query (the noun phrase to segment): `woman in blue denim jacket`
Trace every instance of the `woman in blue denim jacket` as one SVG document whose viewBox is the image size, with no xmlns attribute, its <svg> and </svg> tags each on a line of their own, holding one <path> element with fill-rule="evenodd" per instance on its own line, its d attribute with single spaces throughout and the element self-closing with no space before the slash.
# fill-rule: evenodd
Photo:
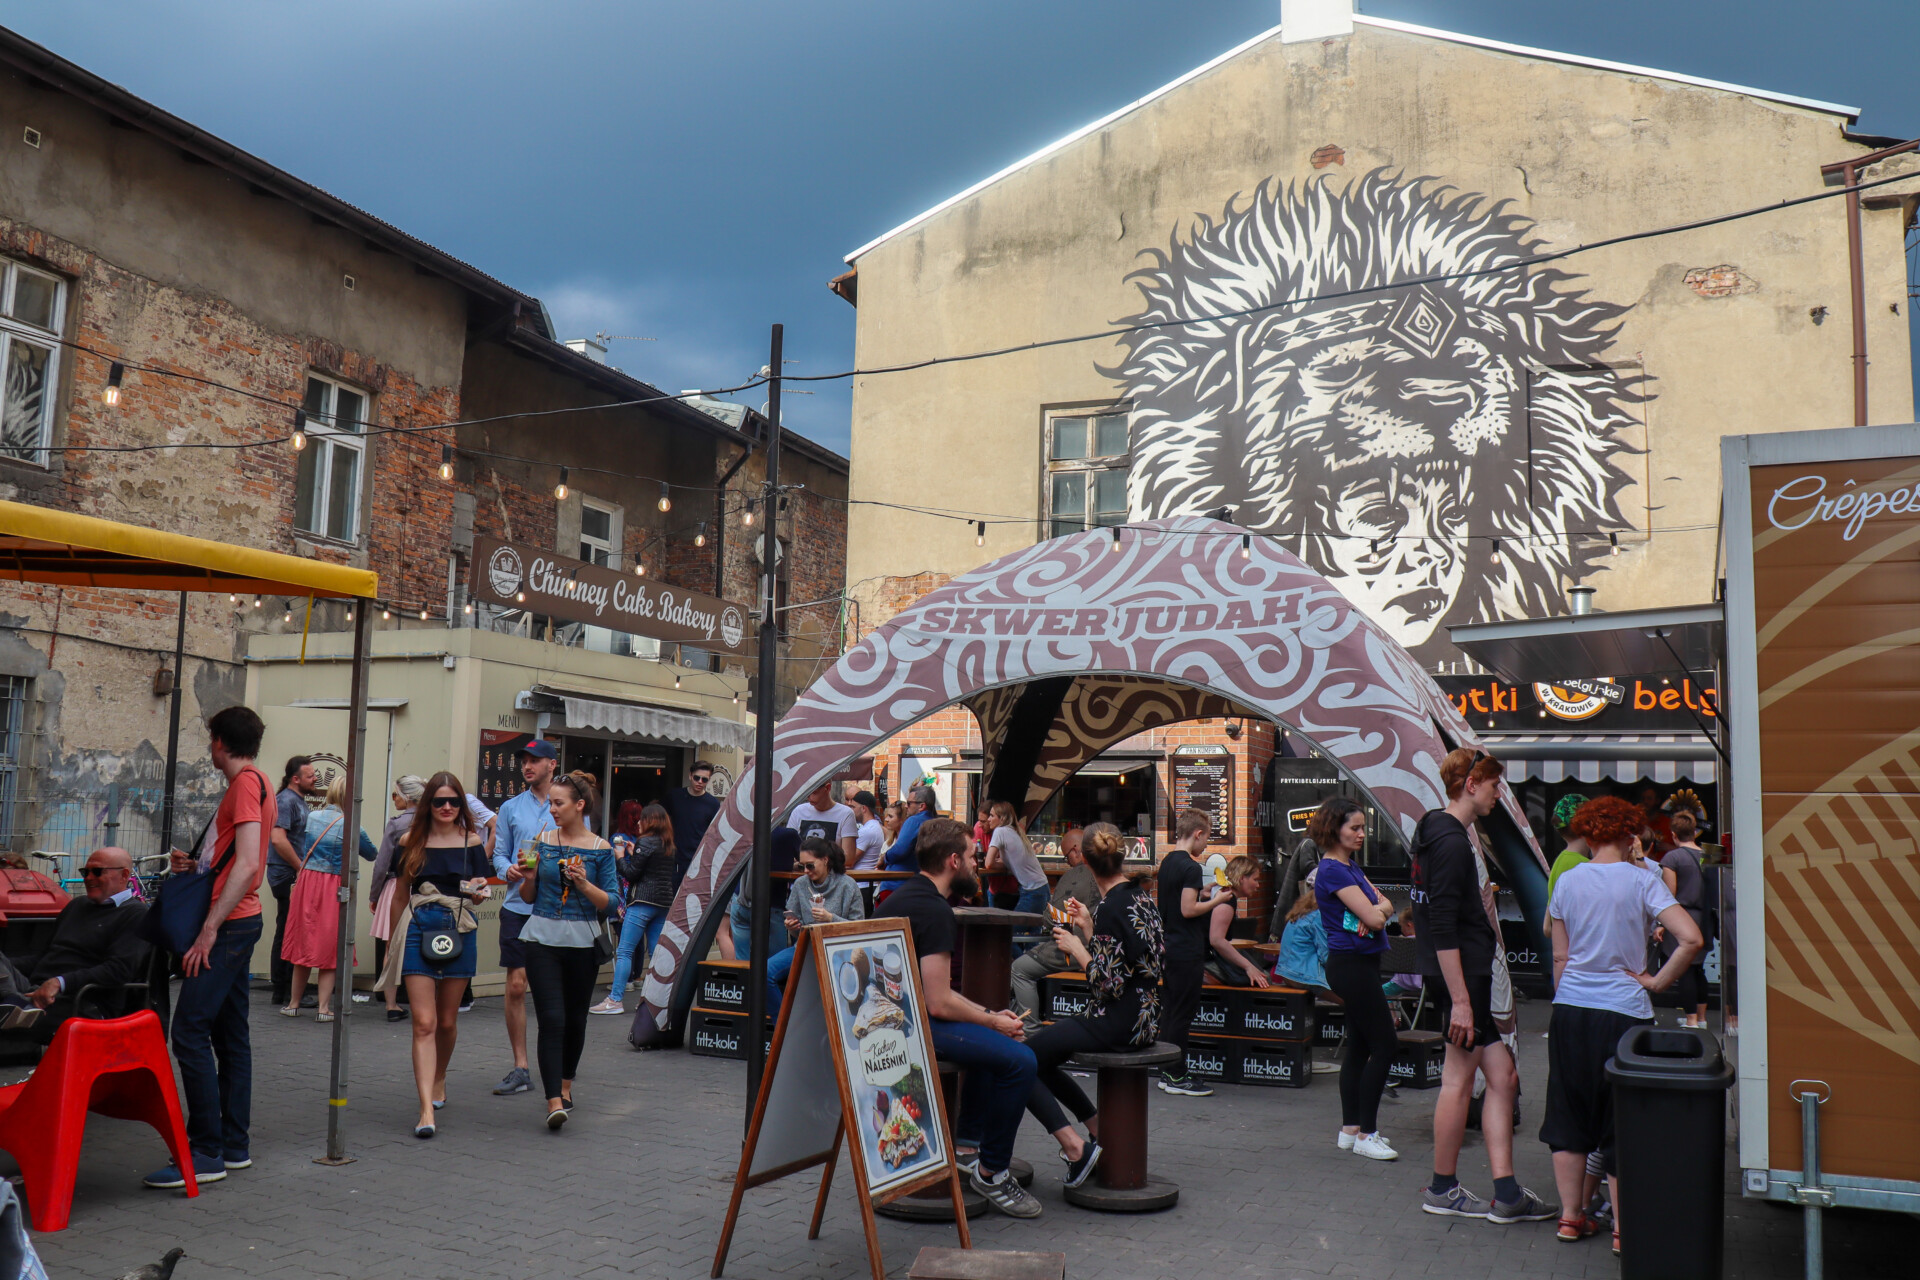
<svg viewBox="0 0 1920 1280">
<path fill-rule="evenodd" d="M 336 1017 L 331 1001 L 334 986 L 340 906 L 337 894 L 342 880 L 342 851 L 345 840 L 344 809 L 348 799 L 348 776 L 337 773 L 327 788 L 325 805 L 307 818 L 307 846 L 301 851 L 302 863 L 287 905 L 288 917 L 280 957 L 293 966 L 290 1003 L 279 1011 L 284 1016 L 297 1018 L 308 981 L 309 969 L 318 969 L 318 1022 L 329 1023 Z M 359 833 L 359 856 L 370 863 L 377 855 L 377 849 L 364 831 Z"/>
<path fill-rule="evenodd" d="M 537 864 L 518 886 L 523 900 L 533 904 L 532 914 L 521 933 L 529 986 L 538 1018 L 537 1056 L 548 1105 L 547 1126 L 556 1131 L 568 1120 L 573 1106 L 573 1079 L 584 1047 L 589 1008 L 600 965 L 593 947 L 601 916 L 615 903 L 619 885 L 611 846 L 587 827 L 587 815 L 599 806 L 598 786 L 590 774 L 577 771 L 553 778 L 548 807 L 555 827 L 540 834 L 535 843 Z"/>
</svg>

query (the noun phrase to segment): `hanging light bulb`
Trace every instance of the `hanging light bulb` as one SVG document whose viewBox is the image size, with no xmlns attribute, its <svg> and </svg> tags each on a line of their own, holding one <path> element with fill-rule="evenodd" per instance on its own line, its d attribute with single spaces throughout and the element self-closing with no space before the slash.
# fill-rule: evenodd
<svg viewBox="0 0 1920 1280">
<path fill-rule="evenodd" d="M 663 481 L 660 487 L 660 494 L 657 504 L 658 510 L 664 513 L 670 511 L 672 504 L 667 483 Z"/>
<path fill-rule="evenodd" d="M 1113 527 L 1110 548 L 1111 552 L 1117 553 L 1121 551 L 1121 540 L 1119 526 Z"/>
<path fill-rule="evenodd" d="M 230 604 L 238 605 L 239 601 L 239 596 L 235 593 L 230 593 L 229 598 Z"/>
<path fill-rule="evenodd" d="M 560 476 L 559 481 L 554 490 L 554 496 L 557 501 L 565 501 L 569 492 L 568 482 L 569 478 L 569 469 L 563 465 L 560 469 Z"/>
<path fill-rule="evenodd" d="M 637 577 L 644 577 L 646 570 L 645 563 L 636 557 L 634 565 L 634 572 Z"/>
<path fill-rule="evenodd" d="M 354 621 L 354 610 L 350 608 L 346 612 L 346 621 L 350 623 Z"/>
<path fill-rule="evenodd" d="M 306 412 L 302 409 L 296 409 L 294 413 L 294 427 L 290 442 L 295 452 L 303 451 L 309 441 L 305 430 L 306 422 Z"/>
<path fill-rule="evenodd" d="M 732 694 L 732 699 L 733 705 L 738 706 L 740 699 L 740 695 L 738 690 L 734 690 Z"/>
<path fill-rule="evenodd" d="M 743 527 L 749 528 L 753 525 L 755 513 L 755 499 L 748 498 L 745 503 L 742 519 Z"/>
<path fill-rule="evenodd" d="M 102 392 L 102 401 L 110 407 L 119 405 L 121 397 L 121 390 L 125 367 L 123 363 L 116 361 L 110 363 L 106 385 Z"/>
<path fill-rule="evenodd" d="M 699 526 L 694 542 L 696 547 L 703 547 L 706 545 L 705 522 L 702 522 Z"/>
<path fill-rule="evenodd" d="M 984 537 L 986 529 L 986 525 L 984 521 L 976 521 L 976 547 L 984 546 Z"/>
<path fill-rule="evenodd" d="M 1498 565 L 1502 563 L 1502 554 L 1500 541 L 1497 538 L 1491 541 L 1491 560 L 1493 564 Z"/>
<path fill-rule="evenodd" d="M 454 453 L 453 446 L 449 444 L 443 444 L 441 454 L 441 461 L 439 469 L 440 478 L 444 481 L 452 481 L 454 477 Z"/>
<path fill-rule="evenodd" d="M 1380 539 L 1376 538 L 1370 540 L 1370 554 L 1378 555 L 1380 548 Z"/>
<path fill-rule="evenodd" d="M 464 614 L 468 615 L 472 615 L 475 610 L 471 601 L 467 601 L 463 607 Z"/>
<path fill-rule="evenodd" d="M 419 618 L 422 622 L 428 620 L 429 612 L 426 608 L 422 608 L 419 612 Z"/>
<path fill-rule="evenodd" d="M 1610 551 L 1610 555 L 1616 557 L 1620 554 L 1619 538 L 1617 533 L 1609 533 Z"/>
<path fill-rule="evenodd" d="M 524 604 L 526 599 L 524 590 L 515 592 L 515 599 L 516 603 Z"/>
<path fill-rule="evenodd" d="M 1250 534 L 1243 532 L 1241 536 L 1240 558 L 1244 560 L 1249 560 L 1251 556 Z"/>
<path fill-rule="evenodd" d="M 676 690 L 681 689 L 681 677 L 680 673 L 676 671 L 674 686 Z"/>
<path fill-rule="evenodd" d="M 258 610 L 263 608 L 263 600 L 261 596 L 256 595 L 253 600 L 253 609 Z"/>
<path fill-rule="evenodd" d="M 289 607 L 283 615 L 283 623 L 291 623 L 292 617 L 292 611 Z"/>
<path fill-rule="evenodd" d="M 381 614 L 382 620 L 390 620 L 392 616 L 391 611 L 388 609 L 383 607 Z"/>
</svg>

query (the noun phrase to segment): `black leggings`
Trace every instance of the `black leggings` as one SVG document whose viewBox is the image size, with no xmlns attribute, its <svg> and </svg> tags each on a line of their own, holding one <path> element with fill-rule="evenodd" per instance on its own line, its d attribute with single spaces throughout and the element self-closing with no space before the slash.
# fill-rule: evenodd
<svg viewBox="0 0 1920 1280">
<path fill-rule="evenodd" d="M 1696 962 L 1683 972 L 1676 981 L 1675 988 L 1678 1001 L 1685 1016 L 1692 1017 L 1699 1006 L 1708 1002 L 1708 986 L 1702 963 Z"/>
<path fill-rule="evenodd" d="M 1028 1037 L 1025 1042 L 1037 1060 L 1038 1071 L 1027 1101 L 1028 1110 L 1050 1134 L 1068 1125 L 1067 1110 L 1083 1123 L 1096 1114 L 1095 1105 L 1089 1101 L 1076 1080 L 1063 1069 L 1063 1064 L 1077 1053 L 1107 1051 L 1115 1047 L 1079 1018 L 1064 1018 Z"/>
<path fill-rule="evenodd" d="M 1379 1102 L 1387 1082 L 1398 1042 L 1392 1015 L 1383 991 L 1379 956 L 1331 950 L 1325 965 L 1329 987 L 1345 1004 L 1345 1047 L 1339 1082 L 1343 1126 L 1357 1126 L 1363 1134 L 1376 1132 Z"/>
<path fill-rule="evenodd" d="M 561 1082 L 574 1079 L 584 1047 L 591 1000 L 599 969 L 592 947 L 551 946 L 531 941 L 523 942 L 529 991 L 533 1000 L 538 1021 L 537 1056 L 545 1098 L 562 1097 Z"/>
</svg>

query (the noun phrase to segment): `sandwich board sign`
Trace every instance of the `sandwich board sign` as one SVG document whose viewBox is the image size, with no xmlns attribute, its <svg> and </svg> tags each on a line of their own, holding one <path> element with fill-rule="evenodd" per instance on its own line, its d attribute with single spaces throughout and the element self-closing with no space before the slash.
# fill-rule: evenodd
<svg viewBox="0 0 1920 1280">
<path fill-rule="evenodd" d="M 885 1280 L 873 1208 L 946 1181 L 950 1187 L 961 1247 L 972 1247 L 911 936 L 905 919 L 884 918 L 809 927 L 801 938 L 710 1275 L 721 1277 L 744 1191 L 821 1164 L 825 1167 L 807 1239 L 817 1238 L 837 1157 L 844 1143 L 848 1153 L 874 1280 Z"/>
</svg>

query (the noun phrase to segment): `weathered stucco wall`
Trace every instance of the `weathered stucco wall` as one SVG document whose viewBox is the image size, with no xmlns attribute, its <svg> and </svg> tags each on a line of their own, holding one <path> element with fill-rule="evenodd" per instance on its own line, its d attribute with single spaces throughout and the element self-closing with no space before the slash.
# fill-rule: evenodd
<svg viewBox="0 0 1920 1280">
<path fill-rule="evenodd" d="M 1127 278 L 1235 208 L 1245 212 L 1262 183 L 1311 206 L 1305 183 L 1350 193 L 1371 173 L 1385 190 L 1483 216 L 1498 202 L 1547 250 L 1726 213 L 1821 190 L 1819 166 L 1868 149 L 1841 137 L 1842 117 L 1779 102 L 1362 26 L 1351 37 L 1284 46 L 1276 37 L 883 242 L 858 258 L 858 364 L 864 368 L 1102 330 L 1142 311 L 1143 291 Z M 1507 580 L 1486 541 L 1486 495 L 1458 497 L 1466 534 L 1451 605 L 1406 629 L 1424 660 L 1445 659 L 1444 624 L 1491 612 L 1542 612 L 1545 598 L 1584 578 L 1608 609 L 1708 600 L 1714 592 L 1719 435 L 1849 424 L 1852 418 L 1844 201 L 1834 199 L 1715 227 L 1588 252 L 1558 266 L 1577 277 L 1558 286 L 1614 308 L 1589 346 L 1623 378 L 1644 373 L 1643 402 L 1619 404 L 1595 473 L 1578 482 L 1612 499 L 1614 518 L 1585 524 L 1599 536 L 1564 565 L 1543 557 L 1532 593 Z M 977 549 L 972 526 L 864 504 L 851 509 L 848 574 L 870 626 L 911 599 L 900 578 L 954 574 L 1040 537 L 1044 409 L 1119 398 L 1127 347 L 1108 340 L 856 381 L 852 420 L 855 498 L 1008 515 Z M 1912 409 L 1900 209 L 1865 213 L 1872 421 L 1908 421 Z M 1510 485 L 1527 460 L 1518 356 L 1459 394 L 1478 397 L 1477 442 L 1447 484 Z M 1390 466 L 1395 449 L 1356 416 L 1333 413 L 1318 446 L 1331 456 L 1371 429 L 1362 461 Z M 1271 300 L 1230 261 L 1213 282 L 1216 311 Z M 1312 375 L 1303 362 L 1262 384 L 1247 365 L 1245 393 L 1299 411 L 1282 381 Z M 1448 456 L 1445 438 L 1405 446 L 1406 469 L 1380 481 L 1399 484 L 1425 459 Z M 1266 525 L 1300 551 L 1316 530 L 1295 511 Z M 1359 301 L 1323 322 L 1363 329 Z M 935 467 L 897 465 L 902 439 Z M 1343 287 L 1331 267 L 1311 281 L 1313 292 Z M 1353 214 L 1336 199 L 1317 207 L 1330 220 Z M 1431 260 L 1408 250 L 1402 278 Z M 1290 342 L 1318 342 L 1301 320 Z M 1259 514 L 1244 491 L 1224 501 Z M 1605 531 L 1619 533 L 1620 554 L 1607 555 Z M 1360 358 L 1365 378 L 1393 371 Z M 1229 376 L 1194 366 L 1197 382 Z"/>
</svg>

